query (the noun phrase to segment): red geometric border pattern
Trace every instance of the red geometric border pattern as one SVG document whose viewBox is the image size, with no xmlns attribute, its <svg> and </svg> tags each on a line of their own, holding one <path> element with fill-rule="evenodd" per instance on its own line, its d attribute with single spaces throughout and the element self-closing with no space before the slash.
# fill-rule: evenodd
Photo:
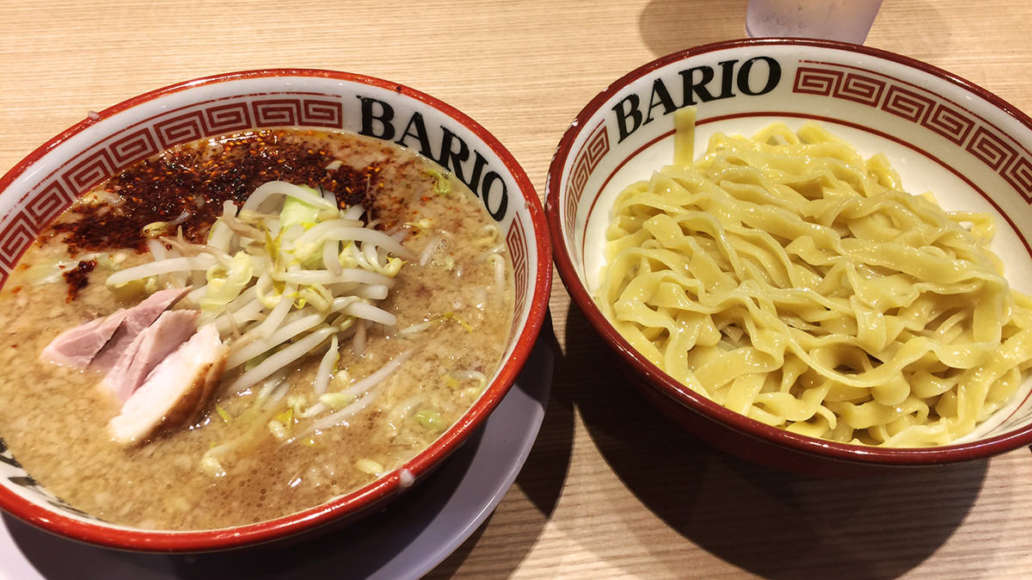
<svg viewBox="0 0 1032 580">
<path fill-rule="evenodd" d="M 797 70 L 792 92 L 798 93 L 819 95 L 822 96 L 831 96 L 832 92 L 836 90 L 840 81 L 844 75 L 842 71 L 834 69 L 817 68 L 800 66 Z"/>
<path fill-rule="evenodd" d="M 881 108 L 885 111 L 912 122 L 923 123 L 935 104 L 933 100 L 909 89 L 898 86 L 890 86 L 885 101 Z"/>
<path fill-rule="evenodd" d="M 610 144 L 607 127 L 603 122 L 599 127 L 590 134 L 579 152 L 577 152 L 567 189 L 565 212 L 566 225 L 572 232 L 576 214 L 576 208 L 583 193 L 584 188 L 592 171 L 596 168 L 600 161 L 610 151 Z"/>
<path fill-rule="evenodd" d="M 1021 151 L 1011 143 L 1012 139 L 996 127 L 967 111 L 962 107 L 933 93 L 879 72 L 884 79 L 839 69 L 828 63 L 798 67 L 792 89 L 794 93 L 817 95 L 853 101 L 883 110 L 937 133 L 965 150 L 998 174 L 1032 205 L 1032 160 L 1026 151 Z"/>
<path fill-rule="evenodd" d="M 1005 180 L 1014 188 L 1019 191 L 1024 192 L 1032 191 L 1032 163 L 1026 156 L 1019 156 L 1015 162 L 1010 164 L 1003 170 L 1002 175 Z"/>
<path fill-rule="evenodd" d="M 880 100 L 887 83 L 883 80 L 854 73 L 847 73 L 844 79 L 834 91 L 834 95 L 839 98 L 850 100 L 875 107 Z"/>
<path fill-rule="evenodd" d="M 214 101 L 164 113 L 110 136 L 67 162 L 56 172 L 46 177 L 19 201 L 19 209 L 7 215 L 0 226 L 0 284 L 6 281 L 7 274 L 35 238 L 38 231 L 68 208 L 77 198 L 130 164 L 158 153 L 163 149 L 193 140 L 226 133 L 260 127 L 295 125 L 344 129 L 343 107 L 341 101 L 327 98 L 248 95 L 226 100 Z"/>
<path fill-rule="evenodd" d="M 19 212 L 14 218 L 6 223 L 0 231 L 0 266 L 3 270 L 3 279 L 6 280 L 7 275 L 27 248 L 35 239 L 38 232 L 34 223 L 24 212 Z"/>
<path fill-rule="evenodd" d="M 1017 151 L 997 135 L 979 126 L 965 149 L 970 152 L 977 158 L 994 170 L 999 170 L 1009 164 L 1017 155 Z"/>
<path fill-rule="evenodd" d="M 202 111 L 196 110 L 165 119 L 155 124 L 155 130 L 163 148 L 199 139 L 206 133 L 208 129 L 205 124 L 205 117 Z"/>
<path fill-rule="evenodd" d="M 114 174 L 119 167 L 113 160 L 113 154 L 110 147 L 100 149 L 95 149 L 69 169 L 62 173 L 62 179 L 69 188 L 77 192 L 85 192 L 102 182 L 106 178 Z"/>
<path fill-rule="evenodd" d="M 343 111 L 342 104 L 338 101 L 311 99 L 302 99 L 301 120 L 300 124 L 308 126 L 319 126 L 333 128 L 341 128 L 343 123 Z"/>
<path fill-rule="evenodd" d="M 974 121 L 957 110 L 938 102 L 937 106 L 922 125 L 945 137 L 958 145 L 962 145 L 975 125 Z"/>
<path fill-rule="evenodd" d="M 299 125 L 335 128 L 341 128 L 343 120 L 343 110 L 340 101 L 316 99 L 293 99 L 278 99 L 256 100 L 251 103 L 251 109 L 254 116 L 256 126 L 263 127 L 293 125 Z"/>
<path fill-rule="evenodd" d="M 112 143 L 110 148 L 112 157 L 116 166 L 123 166 L 156 154 L 160 151 L 153 136 L 148 128 L 144 127 L 125 136 Z"/>
<path fill-rule="evenodd" d="M 45 224 L 54 219 L 75 200 L 75 196 L 68 191 L 59 181 L 52 181 L 49 186 L 40 191 L 38 195 L 31 199 L 26 207 L 26 212 L 33 222 L 39 224 Z"/>
<path fill-rule="evenodd" d="M 249 110 L 245 103 L 234 103 L 206 108 L 204 118 L 206 128 L 210 132 L 225 133 L 246 130 L 253 126 Z"/>
<path fill-rule="evenodd" d="M 300 99 L 275 99 L 271 100 L 256 101 L 251 103 L 251 109 L 257 126 L 261 127 L 295 125 L 299 124 L 301 105 Z"/>
<path fill-rule="evenodd" d="M 525 303 L 528 290 L 528 260 L 529 250 L 527 246 L 527 238 L 521 221 L 518 216 L 513 220 L 506 238 L 506 245 L 509 252 L 513 267 L 515 291 L 514 304 L 514 317 L 509 338 L 512 339 L 519 331 L 519 319 Z"/>
</svg>

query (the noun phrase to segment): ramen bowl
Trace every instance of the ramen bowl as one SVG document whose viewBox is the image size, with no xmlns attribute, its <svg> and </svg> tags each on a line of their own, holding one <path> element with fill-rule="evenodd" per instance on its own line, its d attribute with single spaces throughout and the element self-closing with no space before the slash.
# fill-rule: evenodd
<svg viewBox="0 0 1032 580">
<path fill-rule="evenodd" d="M 1032 383 L 1025 381 L 1014 397 L 973 432 L 945 446 L 894 448 L 837 443 L 787 432 L 726 409 L 669 376 L 632 347 L 608 321 L 594 300 L 605 260 L 606 232 L 614 199 L 625 187 L 672 163 L 674 152 L 673 111 L 689 105 L 697 106 L 695 157 L 699 156 L 714 133 L 751 135 L 773 122 L 783 122 L 794 129 L 811 120 L 852 144 L 865 158 L 883 152 L 902 177 L 904 188 L 911 193 L 933 192 L 944 209 L 990 213 L 998 226 L 991 247 L 1002 260 L 1011 287 L 1026 293 L 1032 290 L 1032 252 L 1026 235 L 1032 230 L 1032 126 L 1029 117 L 989 92 L 947 72 L 906 57 L 856 45 L 801 39 L 754 39 L 707 45 L 662 57 L 619 78 L 584 107 L 560 141 L 547 178 L 546 207 L 559 272 L 575 304 L 626 367 L 628 376 L 646 397 L 706 441 L 744 457 L 773 466 L 812 473 L 853 473 L 894 466 L 932 465 L 988 457 L 1032 442 Z"/>
<path fill-rule="evenodd" d="M 481 425 L 507 392 L 529 354 L 544 320 L 550 286 L 550 246 L 543 212 L 533 186 L 511 154 L 488 131 L 460 111 L 430 96 L 398 84 L 360 75 L 320 70 L 285 69 L 231 73 L 193 80 L 140 95 L 88 117 L 38 148 L 0 179 L 0 282 L 6 282 L 15 263 L 41 231 L 79 196 L 131 164 L 179 144 L 230 133 L 276 127 L 349 132 L 396 143 L 414 118 L 425 129 L 414 148 L 429 147 L 423 154 L 436 159 L 457 177 L 466 181 L 501 233 L 501 240 L 511 257 L 514 288 L 512 323 L 506 330 L 500 363 L 470 407 L 421 452 L 367 484 L 309 509 L 248 525 L 184 531 L 139 528 L 107 522 L 65 503 L 37 482 L 8 447 L 0 443 L 0 508 L 50 532 L 80 541 L 123 549 L 175 552 L 219 550 L 281 539 L 352 519 L 379 507 L 424 478 Z"/>
</svg>

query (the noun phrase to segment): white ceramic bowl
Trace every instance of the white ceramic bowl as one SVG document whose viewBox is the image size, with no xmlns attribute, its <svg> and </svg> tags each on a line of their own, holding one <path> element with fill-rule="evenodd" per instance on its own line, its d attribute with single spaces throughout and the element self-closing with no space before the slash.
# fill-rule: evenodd
<svg viewBox="0 0 1032 580">
<path fill-rule="evenodd" d="M 291 126 L 359 132 L 389 140 L 398 140 L 412 116 L 421 114 L 435 158 L 445 138 L 457 149 L 459 140 L 469 149 L 465 160 L 449 157 L 445 162 L 453 172 L 459 164 L 467 177 L 474 174 L 473 165 L 483 159 L 479 180 L 472 188 L 501 228 L 513 262 L 516 293 L 514 319 L 502 363 L 478 401 L 428 448 L 394 471 L 363 487 L 307 510 L 257 524 L 214 530 L 178 532 L 150 531 L 106 523 L 70 507 L 37 484 L 0 442 L 0 508 L 42 528 L 74 539 L 126 549 L 173 551 L 205 551 L 270 541 L 351 517 L 384 502 L 429 472 L 479 426 L 506 393 L 526 359 L 542 325 L 550 292 L 551 256 L 543 212 L 533 186 L 514 158 L 487 130 L 451 106 L 405 86 L 365 76 L 330 71 L 291 69 L 231 73 L 189 81 L 143 94 L 88 117 L 38 148 L 0 179 L 0 284 L 39 231 L 79 196 L 128 165 L 177 144 L 201 138 L 255 128 Z"/>
<path fill-rule="evenodd" d="M 591 298 L 604 262 L 605 231 L 614 197 L 629 184 L 646 178 L 673 159 L 673 109 L 697 104 L 696 156 L 701 153 L 713 132 L 751 134 L 774 121 L 783 121 L 793 128 L 813 120 L 854 144 L 864 156 L 884 152 L 901 175 L 908 192 L 932 191 L 946 209 L 986 212 L 996 217 L 998 233 L 992 247 L 1005 263 L 1007 279 L 1020 291 L 1032 292 L 1032 249 L 1026 236 L 1032 229 L 1032 120 L 996 96 L 945 71 L 899 55 L 855 45 L 802 39 L 758 39 L 711 44 L 670 55 L 648 63 L 617 80 L 584 107 L 560 142 L 547 179 L 546 205 L 558 269 L 571 295 L 590 322 L 627 363 L 647 396 L 708 440 L 744 456 L 781 466 L 823 472 L 861 466 L 934 464 L 987 456 L 1032 442 L 1032 381 L 1027 381 L 1013 401 L 968 436 L 949 446 L 920 449 L 871 448 L 821 441 L 772 428 L 721 407 L 669 377 L 633 349 L 605 319 Z"/>
</svg>

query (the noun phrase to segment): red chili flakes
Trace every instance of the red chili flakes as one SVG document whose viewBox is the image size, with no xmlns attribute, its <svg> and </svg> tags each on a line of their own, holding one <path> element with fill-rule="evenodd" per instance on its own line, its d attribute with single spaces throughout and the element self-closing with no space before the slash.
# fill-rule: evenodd
<svg viewBox="0 0 1032 580">
<path fill-rule="evenodd" d="M 154 222 L 179 220 L 184 236 L 192 242 L 203 242 L 212 223 L 221 214 L 224 201 L 231 201 L 239 205 L 262 183 L 276 180 L 322 188 L 333 193 L 342 207 L 361 203 L 371 211 L 370 194 L 379 184 L 381 167 L 376 163 L 360 169 L 343 165 L 329 172 L 325 167 L 336 159 L 329 151 L 312 146 L 317 140 L 304 138 L 315 133 L 265 130 L 229 135 L 218 140 L 181 146 L 158 157 L 138 162 L 110 180 L 104 188 L 119 195 L 123 201 L 117 204 L 81 205 L 73 210 L 75 217 L 52 226 L 55 231 L 63 234 L 70 253 L 128 248 L 144 251 L 146 246 L 142 228 Z"/>
<path fill-rule="evenodd" d="M 87 261 L 79 261 L 77 265 L 72 269 L 63 273 L 65 279 L 68 286 L 68 290 L 66 298 L 66 302 L 70 302 L 76 299 L 79 291 L 88 285 L 88 274 L 93 271 L 97 264 L 96 260 L 89 260 Z"/>
</svg>

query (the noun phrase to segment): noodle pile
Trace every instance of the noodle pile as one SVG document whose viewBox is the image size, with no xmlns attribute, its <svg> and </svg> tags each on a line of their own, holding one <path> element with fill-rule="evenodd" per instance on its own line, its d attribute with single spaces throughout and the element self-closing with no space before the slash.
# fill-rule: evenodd
<svg viewBox="0 0 1032 580">
<path fill-rule="evenodd" d="M 999 259 L 987 248 L 995 227 L 989 215 L 944 211 L 929 194 L 915 197 L 902 191 L 900 178 L 882 154 L 864 160 L 851 146 L 812 124 L 794 132 L 782 124 L 771 125 L 751 138 L 715 134 L 702 158 L 691 163 L 693 110 L 678 111 L 675 164 L 624 190 L 615 202 L 607 235 L 607 264 L 597 298 L 604 314 L 633 347 L 671 376 L 723 406 L 764 423 L 809 436 L 856 444 L 914 447 L 945 444 L 969 432 L 1007 402 L 1023 381 L 1022 371 L 1032 365 L 1032 300 L 1008 288 Z"/>
</svg>

